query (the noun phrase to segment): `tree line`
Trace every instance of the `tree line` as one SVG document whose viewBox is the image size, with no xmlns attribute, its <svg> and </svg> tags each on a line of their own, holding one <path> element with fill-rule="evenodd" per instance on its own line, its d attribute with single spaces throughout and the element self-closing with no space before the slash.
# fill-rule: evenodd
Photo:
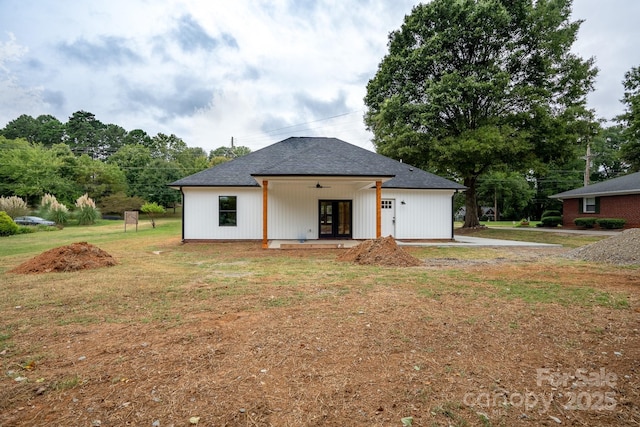
<svg viewBox="0 0 640 427">
<path fill-rule="evenodd" d="M 466 209 L 465 228 L 479 225 L 478 206 L 492 206 L 500 198 L 503 213 L 539 218 L 544 209 L 560 207 L 546 196 L 581 186 L 586 176 L 591 183 L 640 169 L 640 70 L 635 66 L 624 77 L 624 113 L 609 126 L 585 105 L 587 96 L 592 90 L 598 71 L 593 58 L 584 59 L 571 51 L 582 21 L 571 21 L 572 0 L 434 0 L 414 7 L 399 29 L 390 33 L 387 53 L 367 86 L 365 122 L 374 135 L 373 142 L 378 152 L 456 180 L 468 187 L 463 199 Z"/>
<path fill-rule="evenodd" d="M 91 112 L 77 111 L 64 123 L 50 115 L 42 115 L 35 118 L 28 115 L 22 115 L 8 123 L 0 132 L 0 196 L 19 196 L 35 207 L 46 193 L 53 195 L 62 203 L 70 207 L 79 196 L 86 194 L 102 207 L 103 213 L 121 213 L 122 208 L 134 208 L 144 202 L 154 203 L 170 208 L 180 202 L 180 193 L 166 186 L 171 182 L 248 152 L 246 147 L 221 147 L 207 154 L 201 147 L 189 147 L 179 136 L 160 133 L 152 137 L 140 129 L 129 131 L 118 125 L 101 123 Z"/>
</svg>

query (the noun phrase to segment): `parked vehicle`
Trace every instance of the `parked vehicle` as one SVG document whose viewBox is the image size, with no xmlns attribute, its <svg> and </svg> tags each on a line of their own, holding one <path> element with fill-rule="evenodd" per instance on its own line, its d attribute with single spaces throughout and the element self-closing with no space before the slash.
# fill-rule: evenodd
<svg viewBox="0 0 640 427">
<path fill-rule="evenodd" d="M 14 218 L 14 222 L 19 225 L 39 225 L 56 226 L 55 222 L 44 219 L 40 217 L 32 216 L 22 216 Z"/>
</svg>

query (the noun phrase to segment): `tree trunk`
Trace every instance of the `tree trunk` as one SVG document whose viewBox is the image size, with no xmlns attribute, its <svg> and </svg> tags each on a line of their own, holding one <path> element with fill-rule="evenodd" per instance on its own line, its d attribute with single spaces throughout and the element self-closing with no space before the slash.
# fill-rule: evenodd
<svg viewBox="0 0 640 427">
<path fill-rule="evenodd" d="M 464 185 L 468 188 L 465 192 L 465 220 L 462 228 L 472 228 L 480 226 L 478 215 L 478 210 L 476 193 L 477 177 L 466 177 L 464 180 Z"/>
</svg>

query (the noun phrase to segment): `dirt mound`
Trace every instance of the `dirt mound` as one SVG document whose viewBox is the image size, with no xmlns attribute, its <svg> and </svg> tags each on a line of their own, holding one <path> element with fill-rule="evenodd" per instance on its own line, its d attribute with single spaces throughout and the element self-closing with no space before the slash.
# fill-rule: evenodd
<svg viewBox="0 0 640 427">
<path fill-rule="evenodd" d="M 414 257 L 399 247 L 392 236 L 388 236 L 372 240 L 367 240 L 352 248 L 337 258 L 338 261 L 342 261 L 353 262 L 362 265 L 369 265 L 388 266 L 403 267 L 420 266 L 425 264 L 422 261 Z"/>
<path fill-rule="evenodd" d="M 567 258 L 598 262 L 621 265 L 627 265 L 640 264 L 640 229 L 636 228 L 626 230 L 615 236 L 577 248 L 565 254 Z"/>
<path fill-rule="evenodd" d="M 116 264 L 115 259 L 109 254 L 101 249 L 86 242 L 79 242 L 49 250 L 31 259 L 11 270 L 8 272 L 22 274 L 32 274 L 52 272 L 67 272 L 111 266 Z"/>
</svg>

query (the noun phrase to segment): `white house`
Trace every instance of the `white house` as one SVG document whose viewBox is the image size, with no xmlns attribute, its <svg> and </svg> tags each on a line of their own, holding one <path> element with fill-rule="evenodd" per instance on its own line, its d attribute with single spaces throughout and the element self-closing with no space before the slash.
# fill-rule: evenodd
<svg viewBox="0 0 640 427">
<path fill-rule="evenodd" d="M 334 138 L 292 137 L 244 156 L 181 179 L 168 185 L 181 191 L 183 202 L 182 241 L 249 240 L 262 240 L 263 247 L 268 247 L 269 240 L 368 239 L 391 235 L 398 239 L 453 239 L 453 194 L 466 188 L 457 183 Z"/>
</svg>

